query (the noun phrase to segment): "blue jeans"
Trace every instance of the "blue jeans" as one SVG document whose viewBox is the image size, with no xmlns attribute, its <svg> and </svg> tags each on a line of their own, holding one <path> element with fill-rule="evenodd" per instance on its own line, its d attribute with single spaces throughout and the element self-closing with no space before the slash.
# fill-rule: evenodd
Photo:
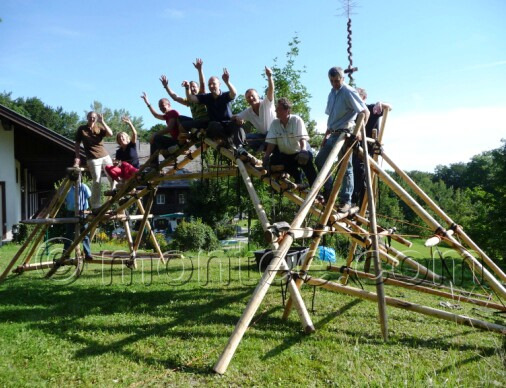
<svg viewBox="0 0 506 388">
<path fill-rule="evenodd" d="M 354 188 L 354 182 L 352 158 L 350 156 L 339 194 L 340 203 L 351 204 L 351 199 Z M 339 140 L 343 133 L 335 133 L 330 135 L 325 144 L 320 150 L 315 160 L 315 163 L 318 169 L 321 170 L 331 151 L 335 143 Z M 324 197 L 327 199 L 332 189 L 333 183 L 333 179 L 331 175 L 324 185 Z M 338 160 L 341 160 L 346 150 L 343 145 L 338 155 Z"/>
<path fill-rule="evenodd" d="M 255 151 L 262 151 L 265 142 L 266 134 L 256 133 L 247 133 L 246 136 L 246 141 L 249 147 L 253 149 Z"/>
<path fill-rule="evenodd" d="M 75 224 L 65 224 L 66 228 L 65 227 L 66 231 L 65 235 L 66 239 L 64 242 L 64 249 L 67 250 L 70 246 L 72 242 L 68 240 L 74 240 L 76 236 L 75 235 Z M 91 251 L 90 240 L 87 234 L 82 241 L 84 254 L 86 258 L 91 256 Z M 66 217 L 75 217 L 74 211 L 66 211 Z M 80 234 L 85 229 L 86 225 L 81 225 L 80 230 Z"/>
</svg>

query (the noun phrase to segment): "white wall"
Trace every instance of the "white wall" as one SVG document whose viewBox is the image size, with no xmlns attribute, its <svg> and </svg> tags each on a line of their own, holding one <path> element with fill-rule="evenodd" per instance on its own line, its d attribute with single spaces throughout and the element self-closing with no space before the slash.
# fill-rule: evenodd
<svg viewBox="0 0 506 388">
<path fill-rule="evenodd" d="M 18 223 L 21 217 L 21 206 L 20 187 L 21 173 L 19 163 L 14 160 L 14 130 L 6 131 L 0 120 L 0 181 L 4 181 L 6 186 L 6 202 L 7 240 L 12 240 L 12 225 Z M 16 166 L 18 173 L 18 180 L 16 183 Z"/>
</svg>

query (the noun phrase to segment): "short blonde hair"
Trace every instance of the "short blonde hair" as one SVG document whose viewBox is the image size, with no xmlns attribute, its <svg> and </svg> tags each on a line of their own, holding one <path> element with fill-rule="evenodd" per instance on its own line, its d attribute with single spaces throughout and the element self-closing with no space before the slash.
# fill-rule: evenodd
<svg viewBox="0 0 506 388">
<path fill-rule="evenodd" d="M 123 132 L 119 132 L 116 136 L 116 140 L 119 145 L 119 139 L 121 135 L 125 135 L 128 144 L 131 140 L 129 135 L 127 134 L 129 133 Z"/>
</svg>

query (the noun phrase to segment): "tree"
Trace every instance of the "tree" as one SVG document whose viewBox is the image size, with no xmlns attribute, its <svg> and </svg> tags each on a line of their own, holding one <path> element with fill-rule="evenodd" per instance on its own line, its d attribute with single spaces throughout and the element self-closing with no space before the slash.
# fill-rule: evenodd
<svg viewBox="0 0 506 388">
<path fill-rule="evenodd" d="M 104 114 L 104 119 L 111 129 L 114 135 L 118 133 L 123 131 L 127 132 L 130 130 L 128 126 L 120 120 L 124 116 L 128 116 L 131 120 L 138 133 L 139 138 L 144 140 L 146 136 L 149 137 L 143 127 L 143 121 L 142 117 L 133 116 L 132 117 L 128 111 L 122 108 L 113 110 L 107 107 L 104 107 L 103 104 L 98 101 L 94 101 L 90 106 L 90 110 L 100 114 Z M 85 112 L 85 116 L 89 112 Z M 84 119 L 83 122 L 87 120 Z"/>
<path fill-rule="evenodd" d="M 310 118 L 310 113 L 309 100 L 311 96 L 305 85 L 302 84 L 301 77 L 306 71 L 305 66 L 301 69 L 297 69 L 295 65 L 296 59 L 299 53 L 300 40 L 296 34 L 288 44 L 289 49 L 286 54 L 287 62 L 282 68 L 278 63 L 278 57 L 274 58 L 274 63 L 272 70 L 275 87 L 276 96 L 281 97 L 286 97 L 292 102 L 293 106 L 292 111 L 303 119 L 306 125 L 308 132 L 311 138 L 315 134 L 316 122 Z"/>
</svg>

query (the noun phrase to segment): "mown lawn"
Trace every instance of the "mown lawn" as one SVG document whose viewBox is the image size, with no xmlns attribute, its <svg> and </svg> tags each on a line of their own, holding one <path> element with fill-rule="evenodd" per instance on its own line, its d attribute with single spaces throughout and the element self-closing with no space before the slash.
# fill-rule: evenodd
<svg viewBox="0 0 506 388">
<path fill-rule="evenodd" d="M 144 261 L 134 273 L 125 268 L 86 264 L 81 277 L 73 283 L 64 275 L 46 281 L 38 271 L 10 277 L 0 285 L 0 386 L 190 386 L 195 385 L 230 386 L 506 386 L 506 361 L 504 336 L 467 327 L 398 309 L 388 308 L 389 342 L 382 341 L 378 322 L 376 304 L 323 290 L 305 286 L 302 293 L 317 330 L 314 334 L 304 335 L 295 312 L 286 322 L 281 320 L 282 308 L 281 280 L 272 286 L 241 343 L 225 375 L 216 375 L 212 369 L 250 297 L 260 275 L 255 269 L 251 257 L 228 257 L 222 252 L 211 258 L 189 253 L 184 260 L 173 260 L 166 266 Z M 387 295 L 440 308 L 439 302 L 446 300 L 405 289 L 386 287 Z M 486 308 L 460 303 L 456 312 L 505 325 L 504 314 L 496 314 Z M 8 264 L 17 247 L 5 246 L 0 249 L 0 272 Z M 321 276 L 325 265 L 313 265 L 314 276 Z M 374 287 L 362 281 L 359 285 L 374 292 Z M 469 284 L 477 292 L 482 290 Z"/>
</svg>

